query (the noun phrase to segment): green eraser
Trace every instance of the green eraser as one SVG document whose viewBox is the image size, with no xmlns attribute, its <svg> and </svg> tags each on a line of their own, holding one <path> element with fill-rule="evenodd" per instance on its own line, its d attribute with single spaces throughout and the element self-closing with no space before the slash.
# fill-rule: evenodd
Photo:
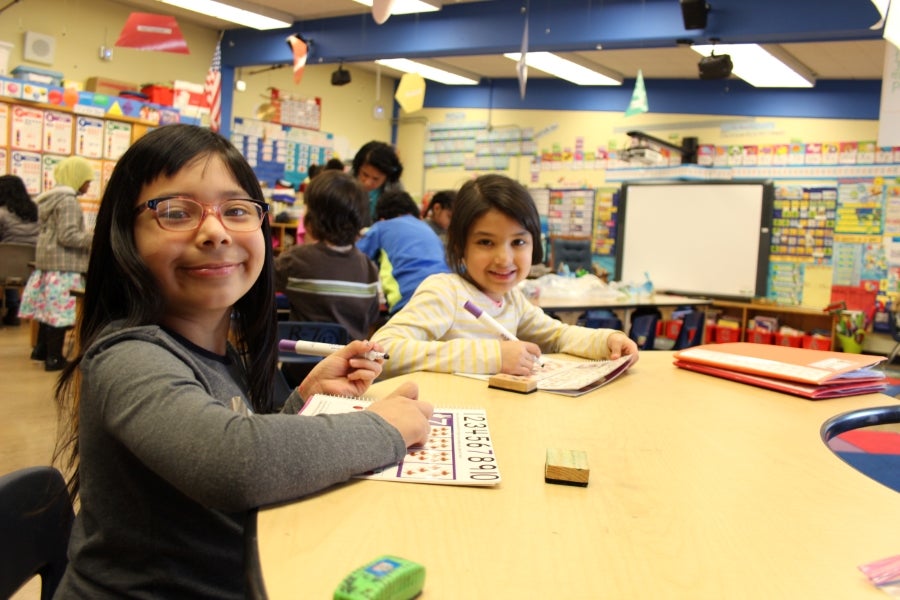
<svg viewBox="0 0 900 600">
<path fill-rule="evenodd" d="M 409 560 L 386 554 L 355 570 L 344 578 L 335 591 L 333 600 L 409 600 L 419 595 L 423 589 L 425 576 L 425 567 Z"/>
</svg>

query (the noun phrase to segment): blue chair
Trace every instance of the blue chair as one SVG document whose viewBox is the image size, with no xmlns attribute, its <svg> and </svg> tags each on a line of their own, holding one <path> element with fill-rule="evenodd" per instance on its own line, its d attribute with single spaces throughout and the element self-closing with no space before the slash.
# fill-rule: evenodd
<svg viewBox="0 0 900 600">
<path fill-rule="evenodd" d="M 590 273 L 593 272 L 591 242 L 590 238 L 571 238 L 555 237 L 551 239 L 551 268 L 556 272 L 563 263 L 567 264 L 571 272 L 574 273 L 580 268 Z"/>
<path fill-rule="evenodd" d="M 73 507 L 62 475 L 55 467 L 41 466 L 20 469 L 0 477 L 0 574 L 0 597 L 7 598 L 37 574 L 41 577 L 41 600 L 51 600 L 67 566 L 67 548 L 74 516 Z"/>
<path fill-rule="evenodd" d="M 302 340 L 343 345 L 349 343 L 350 338 L 346 328 L 339 324 L 301 321 L 278 321 L 278 340 Z M 279 361 L 281 365 L 281 370 L 288 384 L 292 388 L 296 387 L 323 357 L 302 355 L 292 352 L 279 350 Z"/>
<path fill-rule="evenodd" d="M 655 336 L 657 324 L 662 316 L 657 312 L 633 315 L 631 319 L 631 327 L 629 333 L 629 337 L 634 340 L 640 350 L 650 350 L 654 349 Z"/>
<path fill-rule="evenodd" d="M 578 319 L 577 324 L 584 327 L 591 328 L 606 328 L 619 330 L 623 329 L 622 320 L 611 311 L 604 309 L 593 309 L 587 311 Z"/>
<path fill-rule="evenodd" d="M 682 324 L 672 350 L 678 350 L 702 344 L 703 337 L 705 316 L 704 311 L 693 310 L 681 316 Z"/>
</svg>

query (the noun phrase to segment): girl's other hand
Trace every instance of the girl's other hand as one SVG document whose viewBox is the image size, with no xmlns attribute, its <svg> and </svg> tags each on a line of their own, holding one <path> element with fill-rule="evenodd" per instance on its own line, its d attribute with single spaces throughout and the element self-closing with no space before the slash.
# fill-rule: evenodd
<svg viewBox="0 0 900 600">
<path fill-rule="evenodd" d="M 317 393 L 336 395 L 358 396 L 364 393 L 375 379 L 381 374 L 383 359 L 370 360 L 363 357 L 368 350 L 384 351 L 383 347 L 375 343 L 356 340 L 320 361 L 298 387 L 298 391 L 302 398 L 307 399 Z"/>
<path fill-rule="evenodd" d="M 399 431 L 407 447 L 424 444 L 427 440 L 430 430 L 429 418 L 433 415 L 433 407 L 430 403 L 418 400 L 418 386 L 413 382 L 405 382 L 386 398 L 374 402 L 366 409 L 379 415 Z"/>
<path fill-rule="evenodd" d="M 609 336 L 607 343 L 609 351 L 609 359 L 614 360 L 619 358 L 624 355 L 635 355 L 634 361 L 636 362 L 639 356 L 639 350 L 635 342 L 623 333 L 615 332 Z"/>
<path fill-rule="evenodd" d="M 501 372 L 512 375 L 526 376 L 532 374 L 536 367 L 541 354 L 540 347 L 534 343 L 521 341 L 501 341 Z"/>
</svg>

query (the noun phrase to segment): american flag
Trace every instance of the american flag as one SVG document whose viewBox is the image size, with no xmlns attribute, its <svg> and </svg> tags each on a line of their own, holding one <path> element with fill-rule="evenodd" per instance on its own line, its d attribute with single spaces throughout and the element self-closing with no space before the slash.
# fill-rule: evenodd
<svg viewBox="0 0 900 600">
<path fill-rule="evenodd" d="M 211 64 L 205 80 L 205 91 L 207 104 L 210 110 L 210 128 L 214 131 L 219 131 L 221 123 L 221 38 L 217 43 Z"/>
</svg>

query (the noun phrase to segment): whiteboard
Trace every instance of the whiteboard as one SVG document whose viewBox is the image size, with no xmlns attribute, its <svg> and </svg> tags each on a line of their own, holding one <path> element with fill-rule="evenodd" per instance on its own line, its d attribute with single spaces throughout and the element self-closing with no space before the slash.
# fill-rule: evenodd
<svg viewBox="0 0 900 600">
<path fill-rule="evenodd" d="M 647 272 L 656 290 L 689 295 L 744 299 L 766 296 L 770 235 L 774 197 L 774 188 L 771 182 L 704 182 L 706 183 L 623 184 L 618 213 L 617 234 L 616 279 L 624 283 L 642 283 Z"/>
</svg>

